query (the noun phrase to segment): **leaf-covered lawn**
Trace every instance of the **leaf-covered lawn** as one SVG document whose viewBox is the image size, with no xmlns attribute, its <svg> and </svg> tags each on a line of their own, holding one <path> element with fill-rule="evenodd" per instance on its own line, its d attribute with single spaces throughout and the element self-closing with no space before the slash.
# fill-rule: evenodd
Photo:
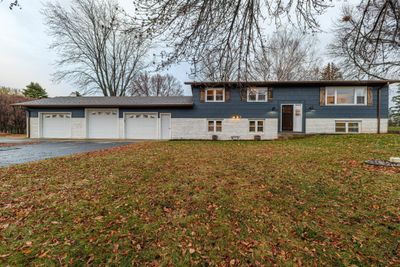
<svg viewBox="0 0 400 267">
<path fill-rule="evenodd" d="M 383 266 L 400 264 L 400 169 L 367 166 L 361 162 L 367 159 L 378 158 L 385 159 L 400 154 L 400 135 L 350 135 L 346 136 L 318 136 L 295 140 L 260 142 L 195 142 L 183 141 L 133 144 L 125 147 L 38 162 L 0 170 L 0 265 L 191 265 L 275 265 Z"/>
</svg>

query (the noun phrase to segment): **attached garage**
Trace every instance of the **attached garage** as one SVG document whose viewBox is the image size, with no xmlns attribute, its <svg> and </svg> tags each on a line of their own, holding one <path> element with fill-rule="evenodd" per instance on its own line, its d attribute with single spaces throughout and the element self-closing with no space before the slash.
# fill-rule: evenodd
<svg viewBox="0 0 400 267">
<path fill-rule="evenodd" d="M 71 138 L 71 113 L 41 113 L 41 138 Z"/>
<path fill-rule="evenodd" d="M 115 139 L 119 138 L 118 129 L 119 129 L 118 118 L 118 109 L 89 109 L 86 111 L 87 117 L 87 132 L 88 130 L 87 136 L 88 138 L 103 139 Z"/>
<path fill-rule="evenodd" d="M 125 139 L 158 139 L 158 113 L 124 113 L 125 133 Z"/>
</svg>

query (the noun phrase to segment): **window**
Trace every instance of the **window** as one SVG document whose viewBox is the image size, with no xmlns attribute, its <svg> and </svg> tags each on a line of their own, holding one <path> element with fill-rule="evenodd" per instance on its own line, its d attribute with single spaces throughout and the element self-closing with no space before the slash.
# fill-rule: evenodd
<svg viewBox="0 0 400 267">
<path fill-rule="evenodd" d="M 209 120 L 208 123 L 208 132 L 222 132 L 222 121 L 220 120 Z"/>
<path fill-rule="evenodd" d="M 264 121 L 262 120 L 250 120 L 249 123 L 249 131 L 252 132 L 263 132 L 264 130 Z"/>
<path fill-rule="evenodd" d="M 367 89 L 365 88 L 358 88 L 344 87 L 334 88 L 330 87 L 332 88 L 326 88 L 326 104 L 329 105 L 366 105 L 367 103 L 367 98 L 366 97 L 367 93 Z"/>
<path fill-rule="evenodd" d="M 266 88 L 251 88 L 247 89 L 247 101 L 250 102 L 266 102 L 268 98 L 268 89 Z"/>
<path fill-rule="evenodd" d="M 225 100 L 225 90 L 223 89 L 207 89 L 206 92 L 206 102 L 224 102 Z"/>
<path fill-rule="evenodd" d="M 338 133 L 359 133 L 360 131 L 360 122 L 350 121 L 336 121 L 335 124 L 335 132 Z"/>
</svg>

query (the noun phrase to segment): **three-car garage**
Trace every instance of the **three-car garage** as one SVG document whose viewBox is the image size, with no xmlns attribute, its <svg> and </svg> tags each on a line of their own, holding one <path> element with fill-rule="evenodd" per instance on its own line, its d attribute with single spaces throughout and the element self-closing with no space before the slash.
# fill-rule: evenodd
<svg viewBox="0 0 400 267">
<path fill-rule="evenodd" d="M 28 135 L 32 138 L 85 139 L 141 139 L 150 140 L 171 139 L 172 123 L 172 115 L 175 111 L 181 113 L 181 110 L 193 107 L 193 98 L 184 96 L 173 96 L 169 97 L 60 97 L 40 99 L 18 104 L 27 108 L 27 113 Z"/>
</svg>

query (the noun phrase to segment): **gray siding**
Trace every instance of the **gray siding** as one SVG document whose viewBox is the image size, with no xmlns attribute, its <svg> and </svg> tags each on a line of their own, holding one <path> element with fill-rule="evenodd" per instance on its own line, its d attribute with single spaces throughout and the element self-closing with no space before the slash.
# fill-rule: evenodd
<svg viewBox="0 0 400 267">
<path fill-rule="evenodd" d="M 30 113 L 30 117 L 34 117 L 34 118 L 38 117 L 38 113 L 41 112 L 70 112 L 72 113 L 72 117 L 77 118 L 84 118 L 85 116 L 85 109 L 83 108 L 61 108 L 63 109 L 57 108 L 43 108 L 37 109 L 33 108 L 29 108 L 28 110 Z"/>
</svg>

